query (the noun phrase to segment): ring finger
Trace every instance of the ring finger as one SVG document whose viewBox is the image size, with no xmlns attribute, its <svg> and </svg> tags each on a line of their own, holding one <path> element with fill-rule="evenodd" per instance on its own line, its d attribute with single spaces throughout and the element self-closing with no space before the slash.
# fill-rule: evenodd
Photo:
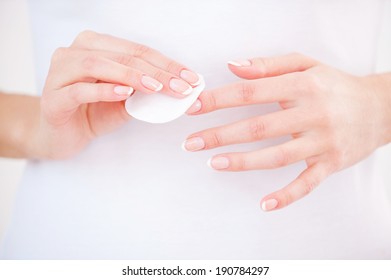
<svg viewBox="0 0 391 280">
<path fill-rule="evenodd" d="M 321 153 L 323 150 L 321 146 L 318 142 L 305 138 L 298 138 L 280 145 L 274 146 L 259 150 L 250 152 L 221 154 L 213 157 L 208 161 L 208 165 L 214 169 L 224 171 L 241 171 L 265 169 L 273 169 L 289 165 Z"/>
</svg>

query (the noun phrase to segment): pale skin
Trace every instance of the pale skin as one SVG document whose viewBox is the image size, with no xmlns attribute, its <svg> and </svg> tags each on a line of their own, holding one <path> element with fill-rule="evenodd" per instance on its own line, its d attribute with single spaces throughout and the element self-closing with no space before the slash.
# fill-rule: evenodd
<svg viewBox="0 0 391 280">
<path fill-rule="evenodd" d="M 193 86 L 198 83 L 199 77 L 183 65 L 146 46 L 110 36 L 89 31 L 85 31 L 78 35 L 70 47 L 57 49 L 52 57 L 50 68 L 41 98 L 23 96 L 1 95 L 0 156 L 33 158 L 42 159 L 61 159 L 68 158 L 76 154 L 96 137 L 114 130 L 131 119 L 124 109 L 124 102 L 134 90 L 140 91 L 146 94 L 163 91 L 177 98 L 181 98 L 190 92 Z"/>
<path fill-rule="evenodd" d="M 266 211 L 280 209 L 298 200 L 308 194 L 331 174 L 351 166 L 365 158 L 379 147 L 391 142 L 391 73 L 359 77 L 343 72 L 300 54 L 290 54 L 281 56 L 232 61 L 228 65 L 231 72 L 244 79 L 239 82 L 203 92 L 187 113 L 194 116 L 226 108 L 256 104 L 277 103 L 282 107 L 280 111 L 197 132 L 187 138 L 183 146 L 189 151 L 200 151 L 233 144 L 258 141 L 283 136 L 292 136 L 286 143 L 254 151 L 219 154 L 210 159 L 210 167 L 220 171 L 242 171 L 277 168 L 305 160 L 307 168 L 289 185 L 268 195 L 261 200 L 262 209 Z M 147 47 L 121 39 L 88 31 L 81 33 L 70 47 L 59 49 L 53 56 L 42 98 L 17 95 L 0 94 L 0 156 L 59 160 L 74 156 L 98 136 L 114 130 L 131 119 L 124 110 L 123 101 L 135 90 L 147 93 L 163 91 L 177 98 L 184 96 L 190 87 L 197 85 L 198 76 L 188 68 Z"/>
</svg>

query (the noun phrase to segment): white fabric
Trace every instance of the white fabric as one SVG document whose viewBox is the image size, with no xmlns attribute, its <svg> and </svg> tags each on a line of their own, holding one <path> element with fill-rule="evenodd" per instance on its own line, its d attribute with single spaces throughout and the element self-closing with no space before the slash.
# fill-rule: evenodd
<svg viewBox="0 0 391 280">
<path fill-rule="evenodd" d="M 12 221 L 1 251 L 2 258 L 31 259 L 51 258 L 132 259 L 211 259 L 356 258 L 391 258 L 391 214 L 382 185 L 377 183 L 370 159 L 330 177 L 308 197 L 281 211 L 265 213 L 260 210 L 259 198 L 291 182 L 305 166 L 301 163 L 276 170 L 230 173 L 213 171 L 204 164 L 211 155 L 225 151 L 245 151 L 282 142 L 288 138 L 264 141 L 260 143 L 246 144 L 195 153 L 183 152 L 180 147 L 186 136 L 196 131 L 277 110 L 275 104 L 230 109 L 195 117 L 184 116 L 167 124 L 150 124 L 135 120 L 130 122 L 121 129 L 94 142 L 82 153 L 71 160 L 30 162 L 20 187 Z M 30 2 L 31 9 L 38 83 L 42 87 L 54 48 L 67 46 L 80 31 L 87 29 L 108 33 L 151 46 L 204 75 L 208 89 L 238 80 L 226 67 L 226 61 L 232 59 L 283 54 L 294 51 L 303 53 L 353 74 L 364 75 L 373 71 L 378 29 L 383 1 L 358 1 L 354 0 L 322 1 L 305 0 L 283 1 L 251 1 L 235 0 L 213 1 L 148 0 L 138 1 L 50 1 L 40 0 Z"/>
</svg>

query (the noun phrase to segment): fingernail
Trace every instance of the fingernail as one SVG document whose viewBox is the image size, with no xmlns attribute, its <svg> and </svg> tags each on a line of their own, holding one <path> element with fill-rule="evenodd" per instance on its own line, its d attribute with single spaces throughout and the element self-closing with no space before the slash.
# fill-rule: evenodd
<svg viewBox="0 0 391 280">
<path fill-rule="evenodd" d="M 275 199 L 269 199 L 265 201 L 263 201 L 262 205 L 262 209 L 265 211 L 269 211 L 275 209 L 277 207 L 278 203 L 279 202 Z"/>
<path fill-rule="evenodd" d="M 191 71 L 185 69 L 180 72 L 180 77 L 184 80 L 186 81 L 193 86 L 195 86 L 199 85 L 200 81 L 199 75 Z"/>
<path fill-rule="evenodd" d="M 187 113 L 191 114 L 200 111 L 200 110 L 202 106 L 202 105 L 199 99 L 197 99 L 193 104 L 187 111 Z"/>
<path fill-rule="evenodd" d="M 194 137 L 189 139 L 188 139 L 183 142 L 182 147 L 185 151 L 195 151 L 203 149 L 205 147 L 205 143 L 203 139 L 200 137 Z"/>
<path fill-rule="evenodd" d="M 172 78 L 169 83 L 170 88 L 174 91 L 183 95 L 189 95 L 192 91 L 192 87 L 187 83 L 182 80 L 176 78 Z"/>
<path fill-rule="evenodd" d="M 158 81 L 155 79 L 149 76 L 145 75 L 143 75 L 141 79 L 141 83 L 147 88 L 156 92 L 160 91 L 163 87 L 163 84 Z"/>
<path fill-rule="evenodd" d="M 210 159 L 209 159 L 207 163 L 208 166 L 214 169 L 220 170 L 221 169 L 225 169 L 229 167 L 229 159 L 225 157 L 215 157 Z"/>
<path fill-rule="evenodd" d="M 238 67 L 242 67 L 251 66 L 251 61 L 244 59 L 237 59 L 239 60 L 234 60 L 228 61 L 228 64 Z"/>
<path fill-rule="evenodd" d="M 134 91 L 135 90 L 131 87 L 125 86 L 117 86 L 115 87 L 114 88 L 114 93 L 118 94 L 116 95 L 125 96 L 130 96 Z"/>
</svg>

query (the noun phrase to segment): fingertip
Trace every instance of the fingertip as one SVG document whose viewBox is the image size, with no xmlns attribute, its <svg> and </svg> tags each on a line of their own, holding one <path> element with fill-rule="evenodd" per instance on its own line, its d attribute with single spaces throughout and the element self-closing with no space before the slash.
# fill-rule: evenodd
<svg viewBox="0 0 391 280">
<path fill-rule="evenodd" d="M 206 163 L 206 164 L 209 168 L 213 169 L 211 162 L 212 162 L 212 158 L 209 158 Z"/>
<path fill-rule="evenodd" d="M 255 66 L 251 60 L 232 60 L 227 62 L 228 67 L 231 72 L 237 76 L 241 78 L 248 79 L 254 79 L 259 78 L 257 74 L 257 69 L 253 66 Z"/>
<path fill-rule="evenodd" d="M 201 80 L 200 76 L 196 73 L 187 69 L 183 69 L 180 73 L 180 77 L 187 82 L 193 87 L 194 87 L 198 86 L 201 82 Z"/>
<path fill-rule="evenodd" d="M 171 94 L 175 97 L 183 98 L 189 95 L 193 90 L 192 86 L 188 83 L 183 80 L 174 77 L 172 78 L 171 78 L 168 84 L 168 90 L 169 90 L 174 94 Z"/>
<path fill-rule="evenodd" d="M 157 80 L 149 76 L 144 74 L 143 76 L 142 74 L 141 80 L 140 80 L 143 87 L 147 89 L 148 91 L 153 92 L 158 92 L 162 90 L 163 88 L 163 84 Z"/>
<path fill-rule="evenodd" d="M 264 199 L 261 203 L 261 207 L 263 211 L 267 212 L 276 209 L 279 203 L 278 200 L 277 200 L 273 198 L 267 198 L 269 199 Z"/>
<path fill-rule="evenodd" d="M 201 102 L 198 98 L 192 105 L 186 112 L 186 113 L 192 115 L 190 114 L 194 114 L 200 111 L 202 106 Z"/>
<path fill-rule="evenodd" d="M 231 60 L 227 62 L 229 66 L 238 67 L 247 67 L 252 65 L 252 62 L 250 60 L 246 59 L 239 59 L 235 60 Z"/>
<path fill-rule="evenodd" d="M 118 85 L 119 86 L 114 86 L 114 88 L 113 90 L 116 95 L 123 98 L 127 98 L 133 94 L 134 93 L 134 89 L 133 87 Z"/>
<path fill-rule="evenodd" d="M 216 156 L 211 158 L 207 161 L 207 165 L 211 168 L 217 170 L 224 170 L 230 167 L 230 161 L 227 157 L 223 156 Z"/>
</svg>

